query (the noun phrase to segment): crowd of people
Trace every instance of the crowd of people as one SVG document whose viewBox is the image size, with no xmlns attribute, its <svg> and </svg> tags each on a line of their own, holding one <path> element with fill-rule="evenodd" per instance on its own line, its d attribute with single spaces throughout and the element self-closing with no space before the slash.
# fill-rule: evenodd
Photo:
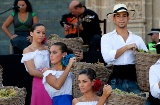
<svg viewBox="0 0 160 105">
<path fill-rule="evenodd" d="M 113 9 L 113 12 L 107 14 L 107 18 L 113 21 L 115 25 L 115 29 L 113 31 L 106 34 L 102 35 L 101 30 L 99 23 L 99 18 L 97 14 L 92 10 L 88 9 L 84 6 L 77 0 L 72 0 L 68 8 L 70 13 L 63 15 L 60 24 L 64 27 L 65 33 L 65 38 L 71 38 L 80 37 L 83 39 L 84 43 L 89 45 L 89 51 L 93 52 L 100 50 L 105 63 L 114 65 L 112 74 L 109 79 L 108 84 L 104 85 L 103 89 L 103 93 L 100 97 L 95 94 L 94 86 L 97 78 L 94 70 L 90 68 L 80 70 L 78 77 L 79 85 L 80 90 L 83 95 L 79 97 L 72 97 L 72 73 L 71 68 L 73 67 L 74 63 L 83 59 L 83 51 L 79 52 L 73 53 L 72 49 L 69 49 L 65 43 L 61 42 L 56 42 L 49 48 L 45 45 L 46 39 L 46 34 L 45 36 L 46 28 L 44 24 L 38 23 L 38 18 L 34 12 L 33 12 L 31 4 L 28 0 L 14 0 L 14 6 L 18 6 L 21 8 L 16 8 L 13 13 L 9 16 L 2 26 L 2 29 L 7 36 L 9 37 L 14 50 L 14 54 L 22 54 L 23 56 L 21 60 L 24 64 L 27 71 L 33 77 L 32 88 L 31 105 L 64 105 L 64 101 L 66 105 L 104 105 L 112 90 L 117 88 L 123 91 L 128 92 L 132 92 L 139 95 L 142 91 L 137 84 L 135 61 L 134 52 L 139 49 L 146 51 L 156 51 L 155 47 L 159 40 L 159 35 L 160 29 L 151 29 L 151 32 L 147 35 L 150 35 L 153 42 L 149 42 L 146 46 L 142 38 L 128 30 L 127 25 L 129 21 L 131 16 L 135 15 L 135 10 L 128 10 L 126 4 L 116 4 Z M 158 100 L 156 103 L 160 103 L 160 74 L 159 70 L 160 66 L 160 61 L 158 60 L 150 69 L 149 75 L 150 89 L 151 96 Z M 13 22 L 14 28 L 14 35 L 7 29 Z M 149 98 L 146 102 L 146 105 L 150 105 Z"/>
</svg>

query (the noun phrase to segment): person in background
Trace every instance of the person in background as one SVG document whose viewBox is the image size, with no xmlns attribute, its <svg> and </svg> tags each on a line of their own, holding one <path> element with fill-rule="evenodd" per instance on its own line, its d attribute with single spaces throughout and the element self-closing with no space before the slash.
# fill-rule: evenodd
<svg viewBox="0 0 160 105">
<path fill-rule="evenodd" d="M 101 83 L 99 82 L 100 80 L 96 78 L 96 74 L 94 70 L 90 68 L 86 68 L 86 69 L 81 70 L 78 77 L 80 91 L 84 94 L 80 97 L 76 98 L 73 99 L 72 104 L 73 105 L 104 105 L 109 95 L 111 94 L 112 90 L 111 86 L 107 84 L 108 85 L 104 85 L 103 89 L 103 93 L 101 97 L 98 96 L 94 93 L 97 92 L 101 87 Z"/>
<path fill-rule="evenodd" d="M 72 105 L 72 98 L 73 100 L 72 93 L 72 72 L 70 72 L 74 62 L 76 62 L 76 57 L 74 57 L 73 51 L 69 50 L 65 44 L 61 42 L 57 42 L 53 44 L 50 49 L 50 58 L 51 64 L 55 65 L 51 68 L 44 68 L 43 71 L 43 83 L 46 90 L 50 96 L 53 101 L 52 100 L 53 105 Z"/>
<path fill-rule="evenodd" d="M 123 91 L 130 92 L 132 92 L 136 94 L 139 94 L 141 91 L 138 86 L 137 83 L 136 73 L 135 62 L 134 51 L 137 49 L 141 49 L 147 51 L 149 51 L 148 50 L 143 40 L 140 36 L 134 34 L 127 29 L 127 25 L 131 16 L 134 16 L 132 15 L 136 12 L 133 10 L 128 10 L 125 4 L 116 4 L 113 9 L 113 13 L 111 13 L 107 14 L 107 17 L 112 20 L 115 24 L 115 30 L 106 34 L 102 36 L 101 41 L 101 51 L 104 61 L 108 64 L 112 64 L 114 65 L 113 72 L 110 77 L 109 82 L 113 89 L 117 88 Z"/>
<path fill-rule="evenodd" d="M 27 47 L 23 50 L 23 56 L 21 60 L 21 62 L 25 64 L 26 69 L 30 75 L 34 77 L 32 83 L 32 89 L 31 104 L 29 105 L 52 105 L 52 101 L 44 87 L 44 85 L 42 83 L 43 74 L 42 72 L 43 68 L 49 68 L 50 66 L 49 59 L 49 55 L 48 46 L 47 48 L 44 44 L 46 39 L 45 38 L 45 32 L 46 30 L 44 25 L 40 23 L 33 24 L 30 30 L 30 34 L 33 38 L 32 44 Z"/>
<path fill-rule="evenodd" d="M 13 53 L 16 54 L 21 54 L 23 53 L 23 49 L 30 45 L 32 41 L 32 37 L 30 35 L 29 30 L 33 24 L 38 22 L 38 19 L 35 13 L 36 12 L 33 12 L 31 3 L 27 0 L 15 0 L 13 5 L 15 9 L 14 8 L 14 12 L 12 12 L 12 13 L 6 20 L 3 24 L 2 27 L 2 29 L 6 35 L 10 38 L 11 43 L 13 47 Z M 8 29 L 8 28 L 13 22 L 14 29 L 14 33 L 11 33 Z"/>
<path fill-rule="evenodd" d="M 85 44 L 89 45 L 89 51 L 96 51 L 100 49 L 101 30 L 99 23 L 99 18 L 97 14 L 93 11 L 89 9 L 88 9 L 84 6 L 77 0 L 72 0 L 69 6 L 70 13 L 69 14 L 65 14 L 63 15 L 61 20 L 60 23 L 64 28 L 65 32 L 65 36 L 66 38 L 70 38 L 81 37 L 83 39 L 84 43 Z M 78 30 L 79 28 L 79 32 Z"/>
<path fill-rule="evenodd" d="M 159 37 L 160 29 L 156 28 L 152 28 L 150 33 L 148 35 L 152 36 L 151 37 L 152 42 L 149 42 L 147 45 L 148 50 L 151 51 L 156 52 L 156 45 L 159 41 Z"/>
<path fill-rule="evenodd" d="M 149 77 L 150 91 L 151 95 L 150 93 L 151 96 L 149 97 L 150 99 L 150 104 L 153 105 L 160 105 L 160 69 L 159 71 L 160 65 L 160 60 L 158 60 L 155 64 L 150 67 L 149 73 Z"/>
</svg>

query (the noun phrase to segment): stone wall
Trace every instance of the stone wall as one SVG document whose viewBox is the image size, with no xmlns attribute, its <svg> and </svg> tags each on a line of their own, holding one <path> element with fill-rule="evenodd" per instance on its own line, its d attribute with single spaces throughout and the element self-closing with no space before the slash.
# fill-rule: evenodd
<svg viewBox="0 0 160 105">
<path fill-rule="evenodd" d="M 46 36 L 48 37 L 49 35 L 54 33 L 62 37 L 64 37 L 64 30 L 61 26 L 60 24 L 61 16 L 64 14 L 69 12 L 68 7 L 71 0 L 29 0 L 31 3 L 34 11 L 37 15 L 39 19 L 39 22 L 44 24 L 46 27 Z M 0 30 L 0 55 L 3 55 L 10 54 L 10 39 L 3 33 L 1 29 Z M 9 9 L 11 6 L 12 8 L 13 2 L 15 0 L 1 0 L 0 3 L 0 12 L 2 12 Z M 3 23 L 6 19 L 12 12 L 12 10 L 9 11 L 3 14 L 1 14 L 0 19 L 0 29 Z M 9 29 L 13 35 L 14 32 L 13 31 L 13 26 L 12 24 L 9 28 Z M 84 0 L 79 0 L 84 4 L 85 4 Z"/>
<path fill-rule="evenodd" d="M 79 0 L 82 1 L 84 5 L 85 4 L 87 8 L 89 8 L 93 10 L 98 14 L 100 19 L 106 19 L 106 14 L 112 12 L 113 12 L 113 8 L 115 4 L 120 3 L 124 3 L 127 5 L 128 9 L 135 9 L 136 11 L 135 15 L 131 19 L 128 25 L 128 29 L 134 33 L 142 37 L 143 39 L 146 43 L 150 41 L 150 36 L 147 35 L 152 27 L 155 28 L 160 28 L 160 15 L 159 8 L 160 0 Z M 62 15 L 69 12 L 68 10 L 68 6 L 71 0 L 29 0 L 32 4 L 34 11 L 36 12 L 40 22 L 46 25 L 47 31 L 47 38 L 50 34 L 55 33 L 59 35 L 59 36 L 64 37 L 64 31 L 62 27 L 60 26 L 59 22 L 61 18 Z M 0 55 L 5 54 L 9 54 L 9 47 L 10 43 L 9 39 L 1 30 L 0 33 Z M 11 0 L 1 0 L 0 3 L 0 12 L 2 12 L 8 9 L 13 6 L 13 1 Z M 6 19 L 11 13 L 13 11 L 9 11 L 4 14 L 0 14 L 0 25 L 1 27 L 3 23 Z M 112 21 L 107 19 L 107 29 L 106 27 L 107 32 L 109 32 L 116 28 Z M 9 29 L 13 34 L 13 27 L 12 24 L 9 28 Z M 103 30 L 103 24 L 101 24 L 102 32 Z"/>
<path fill-rule="evenodd" d="M 153 28 L 160 28 L 160 17 L 159 6 L 160 1 L 158 0 L 86 0 L 86 6 L 91 9 L 93 10 L 99 15 L 100 19 L 102 19 L 106 18 L 106 14 L 109 13 L 113 12 L 113 8 L 115 4 L 122 3 L 126 4 L 128 8 L 128 9 L 132 9 L 136 10 L 135 16 L 131 18 L 128 25 L 128 29 L 134 33 L 142 37 L 146 44 L 147 43 L 150 41 L 150 36 L 147 35 L 147 33 L 149 33 L 152 27 Z M 112 21 L 107 19 L 107 32 L 109 32 L 116 28 L 115 27 Z"/>
</svg>

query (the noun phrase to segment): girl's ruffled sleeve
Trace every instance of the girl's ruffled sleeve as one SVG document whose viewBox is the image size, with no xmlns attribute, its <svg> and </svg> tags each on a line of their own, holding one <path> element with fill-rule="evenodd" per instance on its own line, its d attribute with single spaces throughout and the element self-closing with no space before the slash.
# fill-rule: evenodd
<svg viewBox="0 0 160 105">
<path fill-rule="evenodd" d="M 31 52 L 24 54 L 22 54 L 23 56 L 21 60 L 21 63 L 25 63 L 23 62 L 28 61 L 30 60 L 35 58 L 34 57 L 36 56 L 37 51 L 33 52 Z"/>
<path fill-rule="evenodd" d="M 43 84 L 46 82 L 46 77 L 50 74 L 55 75 L 56 73 L 57 72 L 52 70 L 48 70 L 44 72 L 43 75 L 43 82 L 42 80 Z"/>
</svg>

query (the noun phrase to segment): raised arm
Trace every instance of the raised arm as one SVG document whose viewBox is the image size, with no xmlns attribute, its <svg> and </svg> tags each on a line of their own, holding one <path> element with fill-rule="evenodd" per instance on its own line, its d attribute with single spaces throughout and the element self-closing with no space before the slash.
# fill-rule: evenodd
<svg viewBox="0 0 160 105">
<path fill-rule="evenodd" d="M 46 80 L 49 85 L 58 90 L 62 87 L 70 71 L 73 64 L 76 60 L 76 58 L 74 57 L 72 58 L 70 58 L 68 66 L 67 66 L 62 75 L 58 78 L 57 79 L 54 75 L 50 74 L 46 77 Z"/>
<path fill-rule="evenodd" d="M 111 86 L 109 85 L 104 85 L 103 89 L 103 93 L 98 102 L 97 105 L 104 105 L 109 95 L 111 94 L 112 90 Z"/>
</svg>

